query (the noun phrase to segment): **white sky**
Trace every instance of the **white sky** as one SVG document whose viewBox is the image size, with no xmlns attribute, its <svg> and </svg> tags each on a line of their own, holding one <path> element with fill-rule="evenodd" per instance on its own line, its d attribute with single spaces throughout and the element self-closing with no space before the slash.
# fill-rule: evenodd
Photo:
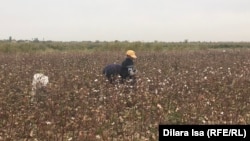
<svg viewBox="0 0 250 141">
<path fill-rule="evenodd" d="M 122 41 L 126 40 L 131 41 L 183 41 L 187 39 L 190 41 L 250 41 L 250 0 L 0 0 L 0 39 L 8 39 L 9 36 L 16 40 L 37 38 L 41 40 L 66 41 L 93 41 L 97 40 L 104 41 L 112 41 L 117 40 Z"/>
</svg>

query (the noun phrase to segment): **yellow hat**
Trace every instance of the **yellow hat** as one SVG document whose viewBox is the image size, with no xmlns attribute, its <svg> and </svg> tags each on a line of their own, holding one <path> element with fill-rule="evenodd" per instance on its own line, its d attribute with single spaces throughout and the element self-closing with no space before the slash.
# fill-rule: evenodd
<svg viewBox="0 0 250 141">
<path fill-rule="evenodd" d="M 136 58 L 138 57 L 135 55 L 135 51 L 131 50 L 127 50 L 126 55 L 127 55 L 135 59 Z"/>
</svg>

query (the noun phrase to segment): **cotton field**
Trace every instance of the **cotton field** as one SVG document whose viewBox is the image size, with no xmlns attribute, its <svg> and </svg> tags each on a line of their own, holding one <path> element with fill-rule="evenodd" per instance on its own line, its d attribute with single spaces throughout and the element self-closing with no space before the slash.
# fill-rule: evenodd
<svg viewBox="0 0 250 141">
<path fill-rule="evenodd" d="M 122 62 L 125 56 L 123 52 L 63 53 L 5 54 L 1 54 L 0 61 L 0 140 L 75 140 L 79 141 L 84 140 L 158 140 L 158 124 L 250 124 L 250 60 L 249 58 L 250 50 L 246 49 L 222 50 L 217 50 L 183 51 L 151 52 L 137 52 L 138 59 L 134 62 L 137 70 L 137 83 L 133 85 L 129 82 L 122 84 L 116 83 L 110 84 L 102 74 L 102 70 L 105 65 L 109 63 L 117 63 Z M 39 82 L 43 89 L 38 89 L 36 73 L 41 73 L 45 75 Z M 30 97 L 34 89 L 36 95 L 41 96 L 34 105 Z"/>
</svg>

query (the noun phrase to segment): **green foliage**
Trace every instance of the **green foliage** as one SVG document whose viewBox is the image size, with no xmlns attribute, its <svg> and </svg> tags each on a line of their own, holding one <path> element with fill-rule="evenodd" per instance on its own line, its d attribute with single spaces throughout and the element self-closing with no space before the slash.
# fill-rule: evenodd
<svg viewBox="0 0 250 141">
<path fill-rule="evenodd" d="M 104 41 L 99 41 L 91 42 L 93 41 L 73 42 L 58 42 L 48 41 L 32 42 L 24 41 L 14 42 L 4 41 L 0 41 L 0 52 L 6 53 L 27 52 L 60 52 L 71 51 L 75 52 L 82 51 L 86 52 L 101 51 L 124 51 L 130 49 L 137 51 L 155 51 L 157 52 L 173 50 L 193 50 L 216 49 L 222 49 L 245 48 L 250 48 L 250 43 L 246 42 L 186 42 L 156 42 L 158 41 L 152 42 L 145 42 L 135 41 L 137 42 L 119 41 L 115 40 L 110 42 Z"/>
</svg>

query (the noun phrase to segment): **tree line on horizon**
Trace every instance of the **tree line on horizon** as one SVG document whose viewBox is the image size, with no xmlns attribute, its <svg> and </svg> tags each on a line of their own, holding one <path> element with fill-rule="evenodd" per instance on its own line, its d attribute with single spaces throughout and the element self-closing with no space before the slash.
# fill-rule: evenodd
<svg viewBox="0 0 250 141">
<path fill-rule="evenodd" d="M 170 42 L 156 41 L 152 42 L 134 41 L 133 42 L 129 41 L 121 41 L 117 40 L 111 41 L 98 41 L 100 40 L 92 41 L 70 41 L 66 42 L 60 41 L 40 41 L 35 37 L 33 41 L 27 40 L 23 40 L 13 41 L 12 39 L 8 40 L 0 40 L 0 52 L 8 53 L 13 52 L 28 52 L 47 51 L 51 52 L 56 51 L 123 51 L 128 49 L 132 49 L 140 51 L 153 51 L 176 50 L 191 50 L 196 49 L 194 50 L 207 49 L 220 49 L 227 48 L 231 49 L 236 48 L 250 48 L 250 42 L 200 42 L 202 41 L 193 42 L 186 40 L 179 42 Z"/>
</svg>

